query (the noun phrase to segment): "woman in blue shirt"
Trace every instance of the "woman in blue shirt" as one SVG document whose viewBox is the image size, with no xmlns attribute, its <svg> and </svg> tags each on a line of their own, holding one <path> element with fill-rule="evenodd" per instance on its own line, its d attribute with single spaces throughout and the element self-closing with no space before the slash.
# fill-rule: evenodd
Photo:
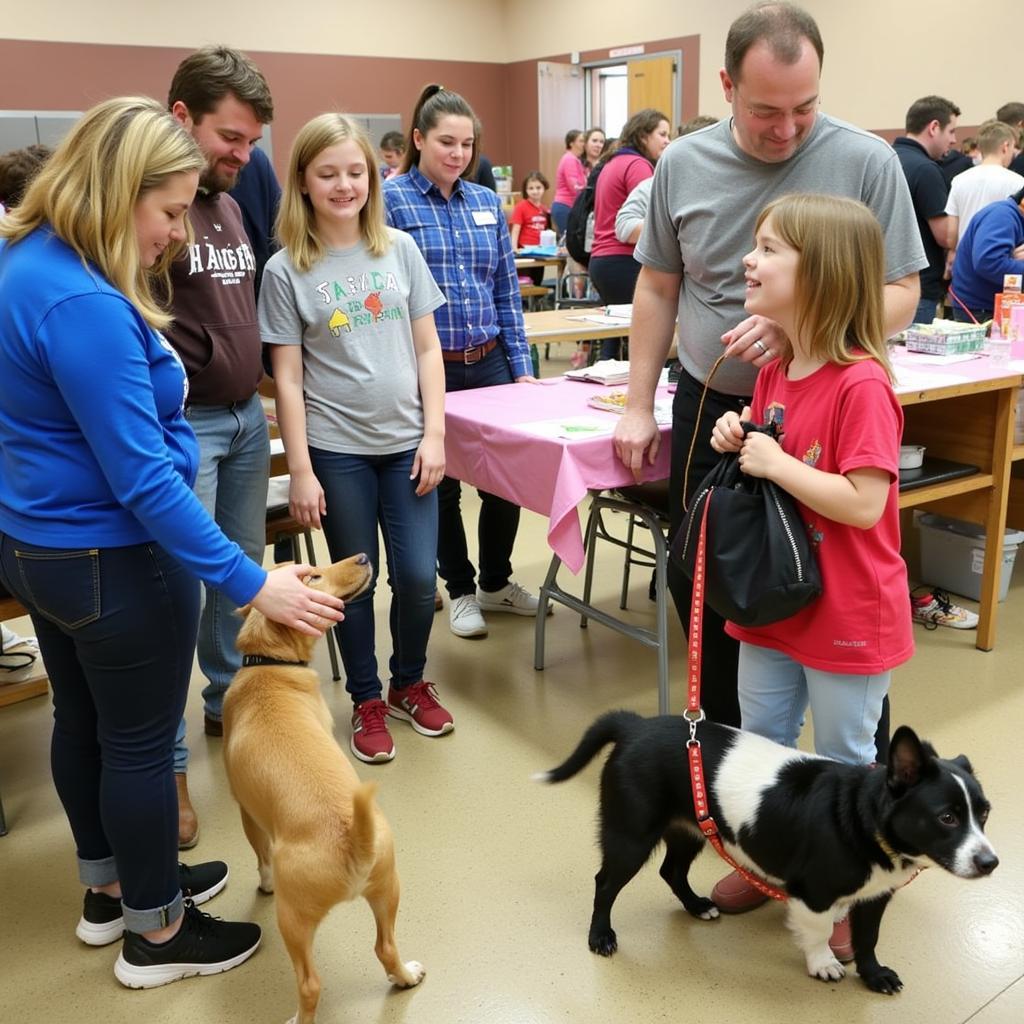
<svg viewBox="0 0 1024 1024">
<path fill-rule="evenodd" d="M 416 106 L 400 175 L 383 183 L 388 224 L 413 236 L 447 302 L 434 313 L 443 354 L 447 392 L 517 382 L 535 383 L 525 333 L 514 256 L 500 199 L 494 192 L 473 183 L 479 149 L 480 125 L 463 96 L 432 84 L 423 91 Z M 488 629 L 480 610 L 536 616 L 538 599 L 512 580 L 511 555 L 518 527 L 520 508 L 482 490 L 479 523 L 479 587 L 469 555 L 460 506 L 460 483 L 446 476 L 438 488 L 439 515 L 438 568 L 450 595 L 450 626 L 456 636 L 483 637 Z"/>
<path fill-rule="evenodd" d="M 54 780 L 74 835 L 86 903 L 76 933 L 86 944 L 103 945 L 126 937 L 114 973 L 128 987 L 147 987 L 236 967 L 259 945 L 259 926 L 211 919 L 192 905 L 217 894 L 226 882 L 227 867 L 220 862 L 178 868 L 177 799 L 171 763 L 175 732 L 185 704 L 198 625 L 199 578 L 294 628 L 313 635 L 340 618 L 340 601 L 302 585 L 308 565 L 266 572 L 223 535 L 191 490 L 199 463 L 196 439 L 183 413 L 188 387 L 181 361 L 159 332 L 170 320 L 151 295 L 150 281 L 167 268 L 188 234 L 186 217 L 205 160 L 189 134 L 156 102 L 146 97 L 108 100 L 85 114 L 31 185 L 21 205 L 0 224 L 0 505 L 0 582 L 29 609 L 53 688 L 54 718 L 51 757 Z"/>
</svg>

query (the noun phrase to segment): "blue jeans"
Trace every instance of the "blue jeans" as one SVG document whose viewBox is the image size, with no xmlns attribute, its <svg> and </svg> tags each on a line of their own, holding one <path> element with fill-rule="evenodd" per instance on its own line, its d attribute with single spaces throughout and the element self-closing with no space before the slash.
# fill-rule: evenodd
<svg viewBox="0 0 1024 1024">
<path fill-rule="evenodd" d="M 550 212 L 553 225 L 559 237 L 563 236 L 566 229 L 567 221 L 571 207 L 567 204 L 556 202 L 552 204 Z"/>
<path fill-rule="evenodd" d="M 938 299 L 928 299 L 922 298 L 919 303 L 915 312 L 914 323 L 920 323 L 931 324 L 936 317 L 937 313 Z"/>
<path fill-rule="evenodd" d="M 479 585 L 485 591 L 494 592 L 508 585 L 512 574 L 511 559 L 520 517 L 520 506 L 478 489 L 482 502 L 478 521 Z M 452 599 L 475 593 L 475 570 L 469 558 L 467 540 L 461 514 L 461 486 L 459 480 L 445 476 L 438 488 L 439 518 L 438 549 L 438 571 Z M 468 365 L 457 362 L 444 362 L 446 391 L 451 392 L 511 383 L 513 379 L 509 362 L 500 343 L 479 362 Z"/>
<path fill-rule="evenodd" d="M 258 393 L 249 399 L 229 406 L 188 406 L 187 416 L 200 444 L 200 464 L 195 489 L 196 495 L 226 535 L 256 562 L 262 564 L 266 537 L 266 505 L 269 470 L 269 438 L 265 415 Z M 216 590 L 205 586 L 198 642 L 198 664 L 208 682 L 203 691 L 205 713 L 216 719 L 221 719 L 223 696 L 242 661 L 234 643 L 242 621 L 236 613 L 237 605 Z M 184 718 L 179 725 L 175 748 L 175 772 L 185 773 L 188 759 Z"/>
<path fill-rule="evenodd" d="M 739 700 L 743 729 L 766 737 L 785 746 L 795 747 L 809 704 L 813 718 L 815 749 L 818 754 L 849 764 L 869 764 L 876 760 L 875 734 L 891 679 L 891 671 L 875 675 L 831 673 L 806 667 L 779 651 L 741 641 L 739 659 Z"/>
<path fill-rule="evenodd" d="M 185 705 L 196 638 L 200 599 L 199 582 L 155 543 L 118 548 L 67 550 L 38 547 L 0 533 L 0 580 L 29 610 L 53 689 L 54 719 L 51 749 L 52 775 L 76 843 L 80 880 L 91 887 L 121 882 L 126 927 L 133 932 L 150 931 L 174 921 L 182 912 L 177 853 L 178 810 L 172 759 L 175 731 Z"/>
<path fill-rule="evenodd" d="M 381 697 L 382 687 L 376 659 L 373 596 L 379 573 L 378 525 L 384 540 L 392 598 L 389 617 L 393 651 L 389 662 L 391 686 L 398 689 L 423 680 L 427 645 L 433 621 L 438 518 L 436 490 L 420 497 L 414 493 L 418 481 L 409 479 L 416 450 L 381 456 L 334 453 L 310 447 L 312 467 L 325 493 L 327 514 L 321 519 L 332 562 L 362 552 L 370 558 L 375 572 L 369 590 L 344 606 L 345 620 L 334 626 L 346 672 L 346 687 L 355 704 Z"/>
</svg>

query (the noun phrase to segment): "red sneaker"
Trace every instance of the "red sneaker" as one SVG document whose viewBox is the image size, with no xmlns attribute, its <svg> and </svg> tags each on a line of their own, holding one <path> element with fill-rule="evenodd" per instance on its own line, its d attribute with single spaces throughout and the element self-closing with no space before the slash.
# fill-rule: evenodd
<svg viewBox="0 0 1024 1024">
<path fill-rule="evenodd" d="M 855 957 L 852 942 L 851 926 L 848 914 L 840 920 L 835 922 L 829 944 L 831 951 L 839 962 L 846 963 L 853 961 Z"/>
<path fill-rule="evenodd" d="M 367 763 L 387 762 L 395 757 L 395 748 L 387 726 L 387 707 L 381 699 L 372 699 L 355 706 L 352 717 L 352 726 L 353 730 L 350 746 L 356 757 Z"/>
<path fill-rule="evenodd" d="M 388 713 L 394 717 L 408 721 L 418 733 L 428 736 L 439 736 L 451 732 L 454 728 L 453 716 L 437 701 L 437 693 L 435 685 L 425 680 L 402 688 L 390 687 L 388 697 Z"/>
<path fill-rule="evenodd" d="M 766 902 L 770 898 L 749 883 L 738 871 L 734 870 L 728 875 L 719 880 L 712 890 L 711 899 L 723 913 L 742 913 L 755 908 Z"/>
</svg>

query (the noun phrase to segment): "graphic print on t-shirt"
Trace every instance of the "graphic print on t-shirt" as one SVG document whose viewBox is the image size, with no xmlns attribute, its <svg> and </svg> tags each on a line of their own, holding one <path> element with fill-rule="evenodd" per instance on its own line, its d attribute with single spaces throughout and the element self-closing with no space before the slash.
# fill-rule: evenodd
<svg viewBox="0 0 1024 1024">
<path fill-rule="evenodd" d="M 341 337 L 343 331 L 349 335 L 356 329 L 370 327 L 384 320 L 403 320 L 406 316 L 405 307 L 398 290 L 398 283 L 393 273 L 375 270 L 347 276 L 343 281 L 322 281 L 314 287 L 324 304 L 328 327 L 333 337 Z M 388 291 L 394 293 L 393 297 L 387 296 Z"/>
</svg>

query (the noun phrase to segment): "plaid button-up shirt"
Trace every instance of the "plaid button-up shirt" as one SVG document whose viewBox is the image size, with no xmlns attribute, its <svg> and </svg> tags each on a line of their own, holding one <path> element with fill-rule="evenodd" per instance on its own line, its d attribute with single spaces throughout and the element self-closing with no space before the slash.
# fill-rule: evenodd
<svg viewBox="0 0 1024 1024">
<path fill-rule="evenodd" d="M 414 165 L 407 174 L 389 179 L 382 185 L 388 224 L 413 236 L 447 302 L 434 313 L 442 349 L 461 352 L 500 337 L 515 377 L 533 373 L 525 334 L 518 279 L 505 216 L 498 196 L 487 188 L 460 180 L 456 182 L 449 200 Z"/>
</svg>

